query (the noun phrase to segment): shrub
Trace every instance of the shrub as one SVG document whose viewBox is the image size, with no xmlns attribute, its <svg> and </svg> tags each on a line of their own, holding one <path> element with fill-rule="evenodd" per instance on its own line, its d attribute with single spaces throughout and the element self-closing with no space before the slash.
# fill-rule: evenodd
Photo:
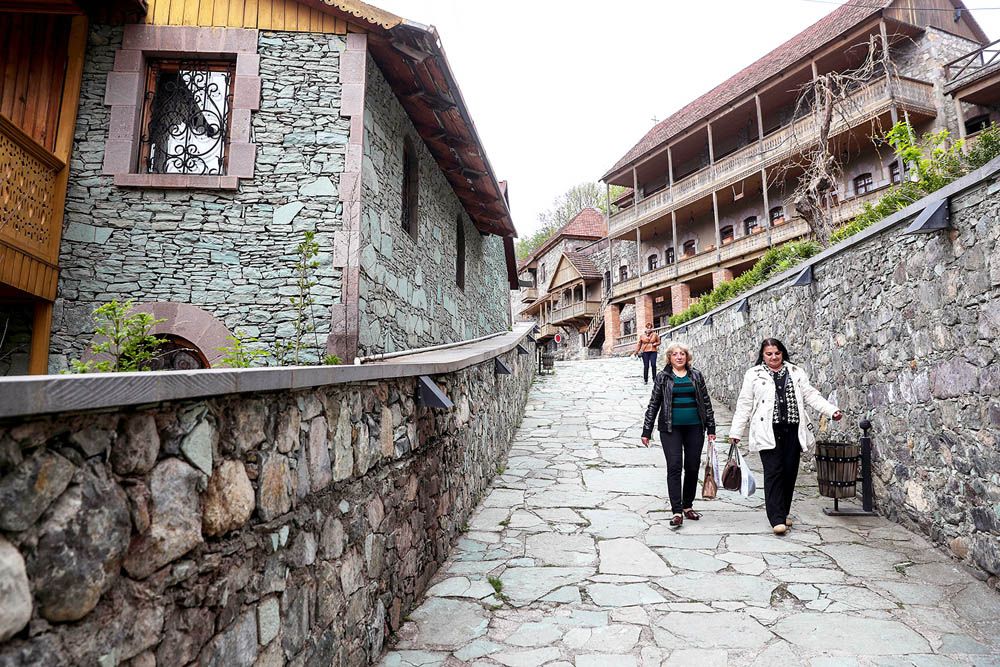
<svg viewBox="0 0 1000 667">
<path fill-rule="evenodd" d="M 73 373 L 103 372 L 126 372 L 149 371 L 152 363 L 156 358 L 158 349 L 166 340 L 151 333 L 153 327 L 166 320 L 156 319 L 148 313 L 133 311 L 133 302 L 130 300 L 123 303 L 114 300 L 96 308 L 92 313 L 97 323 L 95 342 L 91 345 L 90 352 L 94 355 L 105 355 L 111 358 L 101 361 L 89 360 L 85 362 L 74 360 L 70 364 Z"/>
</svg>

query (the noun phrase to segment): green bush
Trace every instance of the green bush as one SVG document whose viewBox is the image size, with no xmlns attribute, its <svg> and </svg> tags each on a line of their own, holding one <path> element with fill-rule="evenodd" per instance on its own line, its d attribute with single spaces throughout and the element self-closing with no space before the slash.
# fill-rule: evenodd
<svg viewBox="0 0 1000 667">
<path fill-rule="evenodd" d="M 674 327 L 696 318 L 731 300 L 755 286 L 817 254 L 822 248 L 814 241 L 795 241 L 768 250 L 755 264 L 751 269 L 732 280 L 719 285 L 685 310 L 670 317 L 669 326 Z"/>
<path fill-rule="evenodd" d="M 167 340 L 152 333 L 152 329 L 164 319 L 155 319 L 148 313 L 134 311 L 131 299 L 123 303 L 113 300 L 94 309 L 92 313 L 96 321 L 95 340 L 90 349 L 90 354 L 106 356 L 105 360 L 71 361 L 71 370 L 75 373 L 106 372 L 131 372 L 148 371 L 157 357 L 157 350 Z"/>
</svg>

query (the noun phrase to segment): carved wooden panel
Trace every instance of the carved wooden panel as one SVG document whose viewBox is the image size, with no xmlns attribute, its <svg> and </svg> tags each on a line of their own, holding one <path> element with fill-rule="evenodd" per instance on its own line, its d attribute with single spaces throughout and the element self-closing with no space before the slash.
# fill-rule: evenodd
<svg viewBox="0 0 1000 667">
<path fill-rule="evenodd" d="M 23 133 L 5 118 L 0 115 L 0 239 L 16 247 L 26 250 L 41 259 L 52 261 L 49 256 L 51 235 L 52 212 L 56 175 L 62 168 L 62 163 Z"/>
</svg>

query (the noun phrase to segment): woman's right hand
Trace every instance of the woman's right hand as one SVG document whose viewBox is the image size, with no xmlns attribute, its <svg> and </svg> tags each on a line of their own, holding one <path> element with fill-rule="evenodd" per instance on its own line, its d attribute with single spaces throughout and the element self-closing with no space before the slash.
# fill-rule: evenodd
<svg viewBox="0 0 1000 667">
<path fill-rule="evenodd" d="M 729 441 L 731 445 L 738 446 L 740 439 L 740 438 L 730 436 Z"/>
<path fill-rule="evenodd" d="M 641 437 L 641 441 L 644 447 L 649 447 L 650 438 L 646 437 Z"/>
</svg>

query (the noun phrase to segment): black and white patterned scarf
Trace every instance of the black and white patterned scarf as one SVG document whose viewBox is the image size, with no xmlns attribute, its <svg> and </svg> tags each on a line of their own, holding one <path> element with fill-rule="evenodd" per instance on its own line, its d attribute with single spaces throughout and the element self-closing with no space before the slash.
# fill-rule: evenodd
<svg viewBox="0 0 1000 667">
<path fill-rule="evenodd" d="M 799 417 L 794 385 L 790 379 L 787 367 L 783 364 L 781 369 L 776 372 L 765 366 L 775 383 L 775 403 L 773 415 L 773 423 L 799 424 Z"/>
</svg>

